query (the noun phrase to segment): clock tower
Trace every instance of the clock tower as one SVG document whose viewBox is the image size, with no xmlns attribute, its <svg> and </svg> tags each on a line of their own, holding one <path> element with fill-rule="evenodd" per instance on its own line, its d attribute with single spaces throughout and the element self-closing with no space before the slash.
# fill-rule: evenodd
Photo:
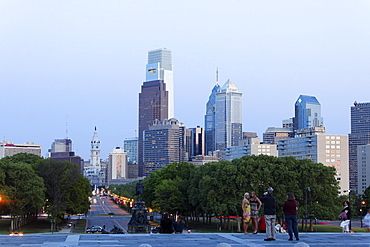
<svg viewBox="0 0 370 247">
<path fill-rule="evenodd" d="M 97 175 L 98 175 L 100 170 L 101 170 L 100 153 L 100 142 L 98 137 L 97 130 L 96 125 L 93 137 L 91 143 L 90 165 L 91 170 L 93 170 L 94 174 Z"/>
</svg>

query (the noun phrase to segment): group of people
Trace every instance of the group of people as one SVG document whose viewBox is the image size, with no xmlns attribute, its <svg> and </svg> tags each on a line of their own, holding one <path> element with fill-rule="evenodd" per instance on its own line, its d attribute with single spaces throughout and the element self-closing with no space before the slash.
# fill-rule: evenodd
<svg viewBox="0 0 370 247">
<path fill-rule="evenodd" d="M 248 231 L 249 222 L 252 221 L 253 230 L 252 234 L 257 234 L 258 229 L 258 225 L 259 211 L 262 205 L 264 205 L 264 216 L 266 227 L 266 237 L 265 241 L 276 241 L 275 221 L 276 223 L 276 198 L 272 195 L 274 190 L 270 188 L 265 192 L 263 197 L 259 198 L 257 197 L 255 192 L 247 193 L 244 194 L 244 198 L 242 202 L 243 218 L 243 222 L 244 234 L 249 234 Z M 289 192 L 287 195 L 287 200 L 284 204 L 283 209 L 285 217 L 285 221 L 288 229 L 289 241 L 293 241 L 293 233 L 296 240 L 299 240 L 298 229 L 298 205 L 295 199 L 294 194 Z"/>
</svg>

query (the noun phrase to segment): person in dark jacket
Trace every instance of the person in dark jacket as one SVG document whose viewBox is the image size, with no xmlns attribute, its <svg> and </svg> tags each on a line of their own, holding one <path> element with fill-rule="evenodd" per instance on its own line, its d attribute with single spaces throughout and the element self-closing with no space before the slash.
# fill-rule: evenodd
<svg viewBox="0 0 370 247">
<path fill-rule="evenodd" d="M 266 196 L 261 197 L 260 200 L 264 205 L 264 213 L 266 225 L 266 234 L 267 238 L 263 240 L 265 241 L 275 241 L 276 239 L 275 225 L 276 219 L 276 199 L 272 194 L 274 189 L 270 188 L 263 194 Z"/>
<path fill-rule="evenodd" d="M 297 215 L 298 213 L 297 208 L 298 210 L 298 205 L 296 201 L 293 193 L 289 192 L 287 194 L 287 201 L 284 203 L 283 210 L 285 217 L 285 219 L 287 226 L 289 237 L 288 241 L 293 241 L 293 232 L 297 241 L 299 240 L 298 231 L 298 220 Z"/>
</svg>

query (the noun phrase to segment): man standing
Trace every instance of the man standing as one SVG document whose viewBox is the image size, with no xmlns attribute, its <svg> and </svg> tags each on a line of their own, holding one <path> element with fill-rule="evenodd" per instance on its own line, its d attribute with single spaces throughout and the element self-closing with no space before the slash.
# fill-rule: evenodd
<svg viewBox="0 0 370 247">
<path fill-rule="evenodd" d="M 261 201 L 264 205 L 264 213 L 266 225 L 266 234 L 267 238 L 263 240 L 266 241 L 275 241 L 276 239 L 275 225 L 276 217 L 276 199 L 273 195 L 272 197 L 273 189 L 271 188 L 264 193 L 265 196 L 260 198 Z"/>
</svg>

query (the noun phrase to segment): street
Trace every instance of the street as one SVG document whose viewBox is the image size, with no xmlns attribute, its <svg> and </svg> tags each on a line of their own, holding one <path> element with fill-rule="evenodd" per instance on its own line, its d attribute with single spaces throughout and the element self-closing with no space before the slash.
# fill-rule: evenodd
<svg viewBox="0 0 370 247">
<path fill-rule="evenodd" d="M 108 197 L 104 197 L 94 196 L 92 200 L 91 208 L 86 218 L 87 220 L 87 227 L 90 227 L 94 225 L 98 225 L 104 227 L 105 225 L 105 230 L 109 232 L 115 226 L 122 228 L 126 233 L 127 229 L 127 225 L 131 217 L 126 211 L 122 209 L 116 204 Z M 107 214 L 112 213 L 112 216 Z"/>
</svg>

